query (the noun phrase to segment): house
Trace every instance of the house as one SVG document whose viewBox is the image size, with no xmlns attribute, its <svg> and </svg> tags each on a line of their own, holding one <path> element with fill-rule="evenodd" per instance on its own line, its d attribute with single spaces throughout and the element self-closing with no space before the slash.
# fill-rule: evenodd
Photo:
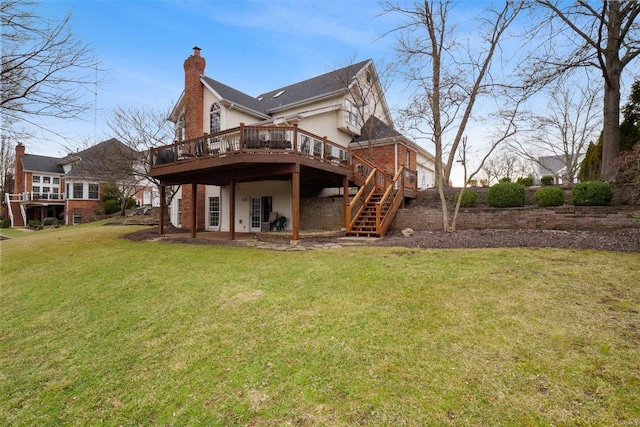
<svg viewBox="0 0 640 427">
<path fill-rule="evenodd" d="M 15 166 L 15 186 L 13 194 L 5 194 L 7 209 L 12 226 L 26 226 L 31 219 L 43 222 L 45 218 L 54 218 L 66 224 L 77 224 L 95 219 L 97 215 L 102 213 L 102 194 L 106 184 L 117 185 L 125 189 L 126 193 L 135 196 L 139 205 L 147 205 L 159 205 L 158 191 L 146 181 L 137 180 L 133 181 L 123 173 L 122 162 L 126 159 L 135 159 L 131 149 L 115 139 L 109 139 L 79 152 L 60 158 L 30 154 L 26 154 L 25 146 L 21 144 L 16 145 Z"/>
<path fill-rule="evenodd" d="M 544 176 L 554 176 L 554 183 L 558 185 L 571 183 L 568 177 L 566 162 L 563 156 L 556 155 L 554 156 L 546 156 L 538 157 L 537 164 L 538 162 L 538 179 L 540 179 Z M 579 159 L 573 161 L 577 166 L 580 162 Z M 572 181 L 577 182 L 577 177 Z"/>
<path fill-rule="evenodd" d="M 372 61 L 367 60 L 253 97 L 204 75 L 206 62 L 197 46 L 184 63 L 185 87 L 169 118 L 176 127 L 176 140 L 172 145 L 151 149 L 151 175 L 160 182 L 161 210 L 168 208 L 164 204 L 167 188 L 177 188 L 170 207 L 171 224 L 190 230 L 193 237 L 198 230 L 227 231 L 233 240 L 236 232 L 257 232 L 269 229 L 273 213 L 286 218 L 284 229 L 292 232 L 293 240 L 298 240 L 300 228 L 300 206 L 309 198 L 325 194 L 328 189 L 342 197 L 344 218 L 339 222 L 350 234 L 383 235 L 404 199 L 414 197 L 418 187 L 418 168 L 422 187 L 433 186 L 433 156 L 396 131 Z M 160 233 L 165 225 L 161 220 Z"/>
</svg>

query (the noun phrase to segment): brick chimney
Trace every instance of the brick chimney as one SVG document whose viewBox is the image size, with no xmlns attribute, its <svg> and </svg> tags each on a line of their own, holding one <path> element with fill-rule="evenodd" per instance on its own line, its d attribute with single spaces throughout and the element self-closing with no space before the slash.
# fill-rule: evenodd
<svg viewBox="0 0 640 427">
<path fill-rule="evenodd" d="M 185 105 L 185 138 L 186 140 L 203 136 L 204 116 L 204 86 L 200 79 L 204 72 L 206 64 L 205 60 L 200 54 L 201 49 L 198 47 L 193 47 L 193 54 L 184 61 L 185 81 L 184 95 Z M 190 184 L 182 186 L 182 228 L 191 230 L 192 226 L 191 221 L 191 213 L 194 204 L 191 198 L 191 189 L 193 185 L 197 185 L 196 230 L 205 230 L 205 185 Z"/>
<path fill-rule="evenodd" d="M 24 172 L 22 163 L 21 159 L 25 154 L 25 146 L 21 143 L 17 143 L 15 150 L 15 167 L 14 186 L 13 193 L 21 193 L 27 191 L 24 180 Z"/>
<path fill-rule="evenodd" d="M 184 63 L 185 79 L 185 88 L 184 92 L 185 106 L 185 139 L 190 139 L 199 137 L 203 135 L 204 115 L 203 107 L 204 90 L 204 86 L 200 80 L 200 78 L 204 73 L 206 61 L 200 54 L 201 49 L 198 47 L 193 47 L 193 54 L 186 59 Z"/>
</svg>

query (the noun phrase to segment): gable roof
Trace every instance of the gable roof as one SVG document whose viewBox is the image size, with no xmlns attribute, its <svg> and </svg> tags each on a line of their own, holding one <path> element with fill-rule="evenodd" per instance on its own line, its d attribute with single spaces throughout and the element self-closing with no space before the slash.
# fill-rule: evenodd
<svg viewBox="0 0 640 427">
<path fill-rule="evenodd" d="M 352 140 L 352 143 L 356 143 L 386 139 L 391 138 L 404 138 L 404 136 L 375 116 L 370 116 L 367 120 L 363 126 L 362 126 L 360 135 L 356 137 Z"/>
<path fill-rule="evenodd" d="M 38 172 L 64 175 L 64 172 L 59 162 L 62 159 L 51 157 L 29 154 L 25 154 L 20 157 L 24 172 Z"/>
<path fill-rule="evenodd" d="M 203 76 L 202 81 L 222 98 L 221 101 L 239 106 L 264 118 L 270 118 L 270 114 L 282 109 L 324 98 L 345 91 L 359 72 L 373 62 L 369 59 L 328 73 L 290 85 L 266 92 L 256 97 L 253 97 L 211 78 Z"/>
</svg>

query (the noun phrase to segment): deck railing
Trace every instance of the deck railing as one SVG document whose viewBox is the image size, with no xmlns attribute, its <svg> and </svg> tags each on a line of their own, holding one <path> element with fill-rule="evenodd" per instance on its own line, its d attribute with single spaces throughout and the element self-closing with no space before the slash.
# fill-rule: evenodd
<svg viewBox="0 0 640 427">
<path fill-rule="evenodd" d="M 267 126 L 243 126 L 239 127 L 193 139 L 177 142 L 166 146 L 154 148 L 150 150 L 152 168 L 210 158 L 223 157 L 243 153 L 292 153 L 306 156 L 321 161 L 348 167 L 350 163 L 350 149 L 330 141 L 325 137 L 321 137 L 300 129 L 296 125 L 289 127 Z"/>
<path fill-rule="evenodd" d="M 38 201 L 44 200 L 53 201 L 65 201 L 64 193 L 55 193 L 33 192 L 22 192 L 24 193 L 7 194 L 6 197 L 7 202 L 15 202 Z"/>
</svg>

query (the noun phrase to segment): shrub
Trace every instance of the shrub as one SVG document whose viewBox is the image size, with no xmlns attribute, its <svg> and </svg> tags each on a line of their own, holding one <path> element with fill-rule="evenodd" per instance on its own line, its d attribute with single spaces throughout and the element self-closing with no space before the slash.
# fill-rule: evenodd
<svg viewBox="0 0 640 427">
<path fill-rule="evenodd" d="M 572 197 L 573 203 L 577 206 L 604 206 L 609 205 L 613 197 L 613 195 L 610 184 L 608 182 L 600 181 L 588 181 L 577 184 L 572 191 Z"/>
<path fill-rule="evenodd" d="M 522 177 L 518 178 L 516 182 L 519 184 L 526 186 L 524 187 L 529 187 L 533 185 L 533 177 L 529 177 L 531 176 L 527 177 Z"/>
<path fill-rule="evenodd" d="M 121 207 L 118 201 L 119 200 L 109 199 L 103 203 L 103 207 L 105 214 L 109 215 L 114 213 L 119 212 Z"/>
<path fill-rule="evenodd" d="M 126 202 L 126 209 L 130 209 L 133 208 L 137 206 L 137 202 L 135 198 L 133 197 L 127 197 Z"/>
<path fill-rule="evenodd" d="M 9 228 L 11 224 L 10 218 L 9 220 L 8 218 L 3 220 L 0 223 L 0 228 Z"/>
<path fill-rule="evenodd" d="M 31 228 L 38 229 L 42 228 L 42 225 L 40 221 L 38 220 L 29 220 L 28 222 L 28 226 Z"/>
<path fill-rule="evenodd" d="M 560 206 L 564 204 L 564 194 L 563 190 L 557 187 L 543 187 L 538 189 L 535 193 L 535 198 L 536 202 L 539 207 L 556 206 Z"/>
<path fill-rule="evenodd" d="M 516 183 L 506 182 L 502 182 L 492 186 L 487 192 L 486 196 L 488 204 L 493 207 L 513 207 L 524 206 L 526 195 L 525 187 Z"/>
<path fill-rule="evenodd" d="M 499 180 L 500 183 L 508 182 L 511 182 L 511 179 L 508 177 L 504 177 Z"/>
<path fill-rule="evenodd" d="M 553 176 L 551 175 L 545 175 L 541 177 L 541 183 L 546 186 L 553 185 L 555 181 Z"/>
<path fill-rule="evenodd" d="M 478 196 L 476 192 L 471 190 L 465 189 L 462 194 L 462 198 L 460 206 L 464 208 L 468 208 L 475 207 L 477 203 Z M 454 202 L 457 203 L 461 192 L 456 192 L 454 196 Z"/>
<path fill-rule="evenodd" d="M 43 222 L 43 226 L 47 226 L 58 225 L 59 223 L 57 218 L 49 217 L 47 218 L 45 218 Z"/>
</svg>

